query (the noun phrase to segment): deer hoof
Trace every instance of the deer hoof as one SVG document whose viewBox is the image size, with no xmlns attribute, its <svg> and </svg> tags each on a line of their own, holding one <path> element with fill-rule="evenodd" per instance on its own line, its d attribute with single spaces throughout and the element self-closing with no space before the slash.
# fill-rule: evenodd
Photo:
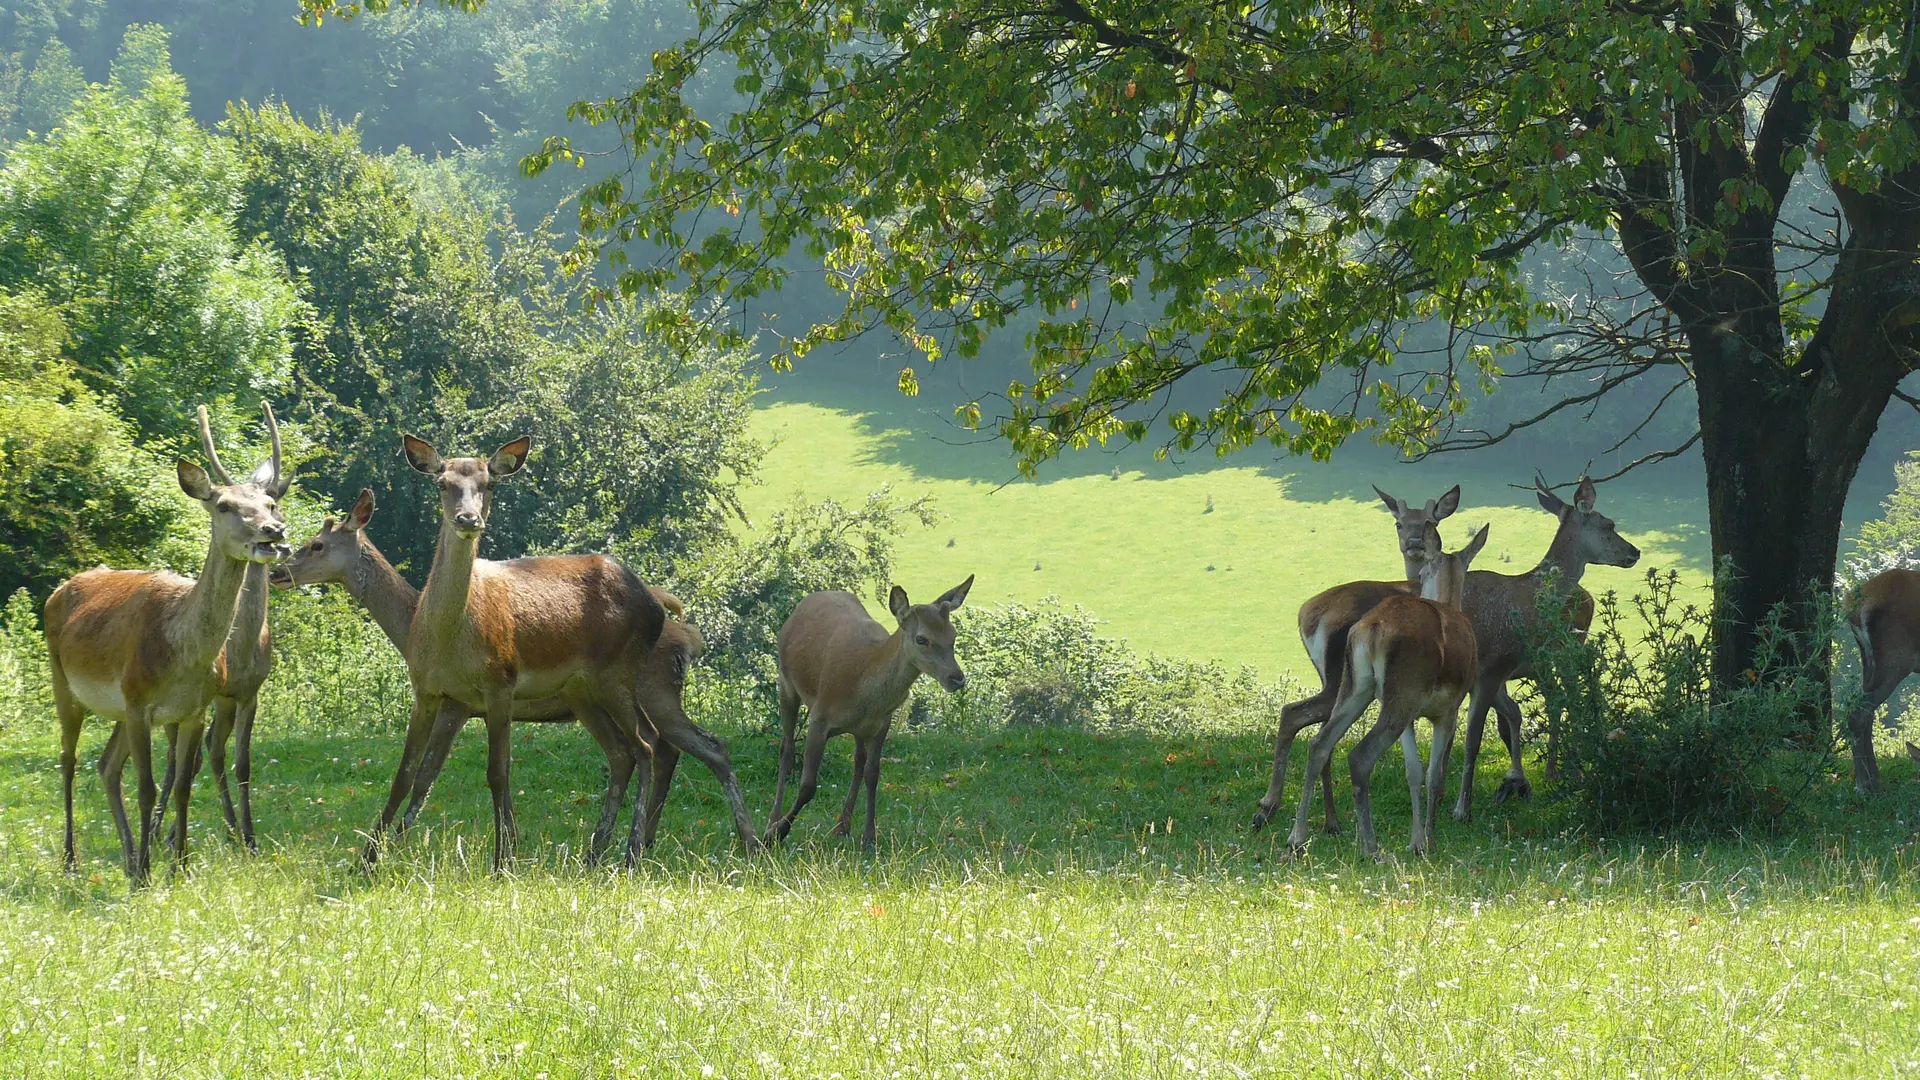
<svg viewBox="0 0 1920 1080">
<path fill-rule="evenodd" d="M 1323 830 L 1327 835 L 1339 835 L 1342 831 L 1342 826 L 1339 820 L 1335 818 L 1330 818 L 1324 823 Z"/>
<path fill-rule="evenodd" d="M 1504 780 L 1496 792 L 1494 801 L 1496 806 L 1513 799 L 1528 800 L 1531 795 L 1531 784 L 1523 775 L 1521 777 L 1510 777 Z"/>
<path fill-rule="evenodd" d="M 1270 811 L 1263 807 L 1257 810 L 1250 821 L 1250 831 L 1254 833 L 1260 832 L 1272 816 Z"/>
<path fill-rule="evenodd" d="M 850 835 L 850 825 L 843 821 L 836 824 L 830 831 L 830 836 L 839 837 L 844 837 Z"/>
</svg>

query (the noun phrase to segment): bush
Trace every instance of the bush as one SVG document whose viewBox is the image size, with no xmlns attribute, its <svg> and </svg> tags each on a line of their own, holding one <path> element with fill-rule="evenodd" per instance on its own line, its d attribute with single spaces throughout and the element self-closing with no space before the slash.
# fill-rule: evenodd
<svg viewBox="0 0 1920 1080">
<path fill-rule="evenodd" d="M 40 724 L 52 727 L 53 709 L 45 637 L 41 630 L 38 607 L 25 588 L 13 592 L 0 612 L 0 730 L 15 726 Z"/>
<path fill-rule="evenodd" d="M 1762 623 L 1759 661 L 1744 685 L 1715 693 L 1711 680 L 1714 622 L 1694 606 L 1678 607 L 1673 598 L 1678 573 L 1649 571 L 1646 590 L 1631 601 L 1644 630 L 1630 642 L 1615 595 L 1601 597 L 1593 626 L 1583 641 L 1563 620 L 1549 590 L 1542 590 L 1540 629 L 1531 645 L 1536 678 L 1557 741 L 1561 772 L 1557 787 L 1572 800 L 1584 825 L 1599 833 L 1690 831 L 1718 832 L 1774 824 L 1831 757 L 1834 746 L 1807 747 L 1807 715 L 1826 711 L 1830 687 L 1816 655 L 1783 627 L 1783 612 L 1776 610 Z"/>
<path fill-rule="evenodd" d="M 274 643 L 275 668 L 262 690 L 261 723 L 279 729 L 337 730 L 355 725 L 404 730 L 412 709 L 412 691 L 404 660 L 369 616 L 340 588 L 276 591 L 268 620 Z"/>
<path fill-rule="evenodd" d="M 916 686 L 915 714 L 925 724 L 1026 724 L 1150 732 L 1241 731 L 1272 726 L 1285 702 L 1300 690 L 1290 679 L 1263 684 L 1252 669 L 1137 654 L 1123 640 L 1100 636 L 1095 614 L 1051 597 L 1035 606 L 1012 603 L 998 607 L 964 608 L 957 614 L 959 658 L 969 677 L 968 689 L 953 695 L 924 683 Z"/>
</svg>

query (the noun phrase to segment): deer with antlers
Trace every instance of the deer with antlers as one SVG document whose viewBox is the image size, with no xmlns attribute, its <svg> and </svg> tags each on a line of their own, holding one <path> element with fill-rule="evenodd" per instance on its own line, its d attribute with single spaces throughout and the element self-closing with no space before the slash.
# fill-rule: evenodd
<svg viewBox="0 0 1920 1080">
<path fill-rule="evenodd" d="M 926 674 L 951 692 L 964 688 L 967 680 L 954 655 L 956 630 L 949 616 L 963 604 L 974 580 L 973 575 L 929 604 L 914 605 L 900 586 L 892 586 L 888 605 L 898 624 L 892 634 L 870 616 L 858 598 L 844 591 L 815 592 L 803 598 L 783 625 L 778 641 L 778 689 L 782 734 L 774 806 L 767 830 L 768 842 L 785 841 L 800 810 L 815 796 L 825 744 L 834 735 L 849 733 L 855 740 L 854 766 L 847 797 L 834 833 L 847 835 L 862 782 L 868 798 L 862 847 L 870 851 L 875 844 L 877 786 L 883 748 L 893 720 L 920 674 Z M 782 813 L 786 783 L 793 761 L 799 709 L 804 705 L 809 716 L 799 789 L 792 810 Z"/>
<path fill-rule="evenodd" d="M 760 845 L 724 743 L 691 721 L 681 702 L 687 672 L 705 648 L 698 631 L 686 622 L 668 619 L 634 686 L 635 697 L 661 739 L 654 747 L 642 845 L 651 848 L 675 768 L 683 749 L 708 766 L 720 781 L 742 843 L 751 851 Z M 364 488 L 348 514 L 339 520 L 328 517 L 312 539 L 296 548 L 292 559 L 274 568 L 273 583 L 281 587 L 335 582 L 343 584 L 354 599 L 364 606 L 402 655 L 406 655 L 419 594 L 382 555 L 365 530 L 375 511 L 374 492 Z M 485 712 L 451 697 L 443 700 L 422 756 L 398 831 L 410 830 L 449 754 L 453 740 L 468 720 Z M 615 761 L 609 760 L 609 792 L 589 858 L 597 860 L 614 824 L 606 812 L 618 813 L 634 764 L 627 758 L 624 773 L 614 774 Z M 573 722 L 573 709 L 563 698 L 515 699 L 514 722 Z M 669 613 L 680 614 L 684 608 L 674 595 L 654 588 L 653 595 Z M 612 723 L 603 713 L 598 723 Z"/>
<path fill-rule="evenodd" d="M 56 710 L 60 721 L 66 865 L 74 867 L 73 787 L 78 740 L 87 712 L 116 721 L 122 729 L 99 761 L 129 875 L 138 884 L 150 875 L 157 792 L 152 762 L 153 728 L 179 725 L 170 753 L 177 779 L 171 795 L 175 813 L 172 844 L 177 860 L 186 859 L 186 815 L 206 707 L 225 686 L 228 645 L 247 568 L 286 556 L 285 529 L 272 489 L 280 483 L 278 475 L 235 484 L 209 453 L 220 484 L 200 466 L 184 460 L 176 461 L 177 482 L 210 514 L 210 541 L 204 569 L 197 581 L 158 571 L 119 571 L 101 568 L 78 574 L 55 590 L 45 604 L 45 627 Z M 140 834 L 136 849 L 118 778 L 129 754 L 137 767 Z M 204 406 L 197 411 L 205 445 L 212 447 Z"/>
<path fill-rule="evenodd" d="M 1631 568 L 1641 556 L 1638 548 L 1618 534 L 1615 522 L 1594 510 L 1597 493 L 1592 480 L 1582 476 L 1570 504 L 1562 500 L 1536 475 L 1535 496 L 1542 509 L 1557 516 L 1560 523 L 1545 555 L 1533 570 L 1517 576 L 1476 570 L 1467 575 L 1462 606 L 1472 624 L 1479 651 L 1479 673 L 1474 686 L 1467 724 L 1463 783 L 1453 814 L 1457 821 L 1469 820 L 1474 788 L 1474 778 L 1487 710 L 1507 695 L 1507 681 L 1532 675 L 1525 642 L 1538 623 L 1539 593 L 1550 586 L 1565 594 L 1564 612 L 1575 631 L 1584 634 L 1594 616 L 1594 599 L 1578 584 L 1590 564 Z M 1496 794 L 1495 802 L 1528 797 L 1532 791 L 1524 770 L 1515 710 L 1515 737 L 1507 742 L 1511 765 Z"/>
<path fill-rule="evenodd" d="M 1379 855 L 1371 817 L 1370 786 L 1372 772 L 1387 744 L 1398 739 L 1402 743 L 1412 807 L 1411 851 L 1416 855 L 1429 855 L 1457 714 L 1479 670 L 1474 631 L 1460 606 L 1469 565 L 1487 541 L 1488 527 L 1484 525 L 1464 549 L 1425 560 L 1420 567 L 1420 596 L 1397 594 L 1387 597 L 1351 626 L 1340 688 L 1330 716 L 1309 746 L 1308 777 L 1288 842 L 1291 851 L 1302 851 L 1308 843 L 1314 772 L 1329 767 L 1335 744 L 1373 701 L 1381 702 L 1379 719 L 1349 755 L 1359 843 L 1368 855 Z M 1411 726 L 1422 715 L 1433 725 L 1433 737 L 1424 777 Z"/>
<path fill-rule="evenodd" d="M 515 830 L 512 802 L 510 730 L 516 698 L 560 697 L 608 755 L 612 775 L 631 774 L 639 757 L 652 755 L 654 733 L 637 708 L 632 691 L 639 669 L 661 636 L 667 614 L 660 602 L 622 563 L 605 556 L 547 556 L 499 562 L 477 559 L 477 547 L 491 510 L 493 486 L 522 469 L 531 447 L 528 437 L 515 438 L 487 457 L 444 458 L 426 441 L 406 434 L 402 449 L 411 467 L 436 479 L 441 498 L 442 522 L 432 566 L 409 625 L 406 657 L 415 700 L 396 777 L 364 857 L 370 866 L 377 859 L 379 842 L 413 788 L 443 703 L 450 698 L 484 712 L 488 742 L 488 781 L 494 807 L 494 869 L 503 869 L 511 852 Z M 637 812 L 626 858 L 631 866 L 644 845 L 644 815 Z M 605 837 L 596 830 L 594 847 L 604 846 Z"/>
</svg>

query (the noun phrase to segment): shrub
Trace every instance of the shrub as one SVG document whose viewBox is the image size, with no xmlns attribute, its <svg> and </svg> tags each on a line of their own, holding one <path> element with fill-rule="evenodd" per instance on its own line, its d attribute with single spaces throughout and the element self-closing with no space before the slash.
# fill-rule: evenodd
<svg viewBox="0 0 1920 1080">
<path fill-rule="evenodd" d="M 275 667 L 261 694 L 260 723 L 274 727 L 334 730 L 356 725 L 404 729 L 412 708 L 412 692 L 404 660 L 368 615 L 340 588 L 276 591 L 269 620 L 275 651 Z"/>
<path fill-rule="evenodd" d="M 1583 824 L 1596 832 L 1724 831 L 1777 822 L 1830 757 L 1834 746 L 1808 748 L 1806 715 L 1826 710 L 1829 686 L 1818 659 L 1802 638 L 1783 630 L 1783 613 L 1777 610 L 1763 620 L 1758 662 L 1743 686 L 1715 691 L 1711 680 L 1714 622 L 1692 605 L 1679 607 L 1673 599 L 1677 573 L 1649 571 L 1646 588 L 1631 601 L 1643 630 L 1631 641 L 1615 595 L 1601 597 L 1592 629 L 1583 640 L 1573 632 L 1543 589 L 1540 628 L 1531 644 L 1536 678 L 1558 746 L 1561 773 L 1557 786 L 1573 803 Z"/>
<path fill-rule="evenodd" d="M 0 729 L 21 725 L 41 724 L 51 727 L 53 723 L 52 700 L 45 639 L 41 629 L 38 607 L 25 588 L 13 592 L 0 612 Z"/>
</svg>

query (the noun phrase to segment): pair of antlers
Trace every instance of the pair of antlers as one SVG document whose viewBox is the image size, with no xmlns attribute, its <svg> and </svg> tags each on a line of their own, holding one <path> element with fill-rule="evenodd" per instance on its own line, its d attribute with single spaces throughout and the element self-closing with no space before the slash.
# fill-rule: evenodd
<svg viewBox="0 0 1920 1080">
<path fill-rule="evenodd" d="M 276 419 L 269 402 L 263 399 L 261 403 L 267 428 L 271 437 L 270 476 L 262 477 L 257 469 L 255 475 L 249 478 L 251 482 L 278 487 L 282 476 L 282 462 L 281 441 Z M 203 449 L 212 467 L 215 477 L 222 485 L 233 486 L 235 482 L 220 460 L 211 434 L 207 409 L 203 404 L 197 407 L 198 426 Z"/>
</svg>

